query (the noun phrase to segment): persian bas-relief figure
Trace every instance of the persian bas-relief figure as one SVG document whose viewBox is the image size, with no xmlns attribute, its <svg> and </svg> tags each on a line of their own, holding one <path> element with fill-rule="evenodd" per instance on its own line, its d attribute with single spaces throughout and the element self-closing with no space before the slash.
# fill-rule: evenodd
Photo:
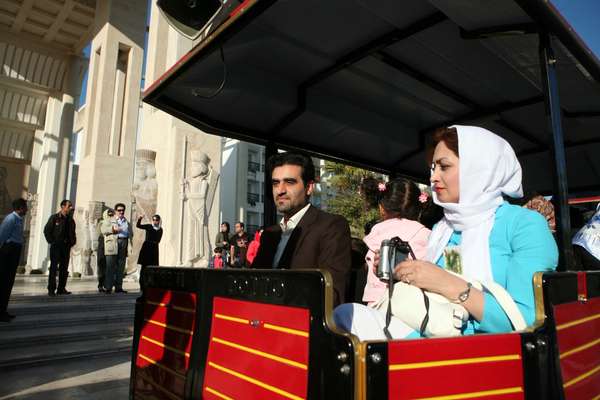
<svg viewBox="0 0 600 400">
<path fill-rule="evenodd" d="M 83 276 L 90 276 L 95 275 L 97 269 L 98 253 L 98 224 L 101 218 L 104 203 L 95 201 L 90 201 L 87 208 L 81 207 L 76 207 L 73 217 L 76 224 L 76 233 L 77 241 L 71 250 L 71 256 L 69 270 L 74 273 L 79 273 Z"/>
<path fill-rule="evenodd" d="M 132 218 L 130 222 L 134 227 L 138 217 L 143 215 L 144 219 L 141 223 L 151 223 L 151 218 L 156 212 L 157 203 L 158 185 L 156 178 L 156 168 L 155 164 L 156 152 L 151 150 L 139 149 L 136 154 L 134 182 L 132 188 Z M 143 234 L 134 234 L 131 252 L 127 260 L 127 273 L 129 274 L 138 269 L 137 262 L 138 256 L 145 238 Z"/>
<path fill-rule="evenodd" d="M 2 221 L 5 216 L 12 212 L 12 200 L 9 194 L 6 183 L 7 171 L 6 167 L 0 167 L 0 221 Z"/>
<path fill-rule="evenodd" d="M 91 240 L 89 218 L 89 212 L 87 209 L 80 207 L 76 207 L 73 217 L 76 225 L 76 236 L 77 240 L 75 245 L 71 249 L 71 253 L 69 269 L 71 273 L 78 273 L 82 276 L 86 275 L 90 275 L 91 267 L 90 263 L 91 249 Z"/>
<path fill-rule="evenodd" d="M 189 154 L 190 159 L 189 172 L 188 176 L 184 178 L 183 187 L 184 191 L 183 198 L 185 204 L 185 209 L 188 213 L 187 224 L 187 243 L 185 255 L 185 266 L 198 266 L 203 267 L 207 266 L 212 249 L 208 232 L 208 219 L 211 210 L 219 175 L 210 165 L 210 159 L 206 153 L 200 151 L 192 150 Z"/>
<path fill-rule="evenodd" d="M 145 215 L 148 223 L 150 223 L 150 217 L 156 213 L 158 186 L 156 178 L 156 169 L 155 164 L 156 152 L 149 150 L 140 149 L 136 151 L 135 173 L 132 191 L 135 201 L 138 215 Z M 137 220 L 137 215 L 133 220 Z"/>
<path fill-rule="evenodd" d="M 33 256 L 34 246 L 31 244 L 36 242 L 36 227 L 38 222 L 37 213 L 38 193 L 28 193 L 27 198 L 28 208 L 28 212 L 26 216 L 25 226 L 28 231 L 25 235 L 27 242 L 26 244 L 27 248 L 27 256 L 26 273 L 30 273 L 32 269 L 38 269 L 41 267 L 29 264 L 33 260 Z"/>
<path fill-rule="evenodd" d="M 92 275 L 97 275 L 97 270 L 98 260 L 101 255 L 98 254 L 98 248 L 100 237 L 99 225 L 104 207 L 104 203 L 97 201 L 90 201 L 88 205 L 89 218 L 88 225 L 89 223 L 90 245 L 90 271 L 87 271 Z"/>
</svg>

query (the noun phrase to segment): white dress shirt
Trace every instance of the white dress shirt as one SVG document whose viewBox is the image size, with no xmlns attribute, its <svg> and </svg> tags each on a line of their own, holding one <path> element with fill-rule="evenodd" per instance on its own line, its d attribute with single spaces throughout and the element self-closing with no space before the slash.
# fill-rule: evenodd
<svg viewBox="0 0 600 400">
<path fill-rule="evenodd" d="M 283 217 L 280 222 L 280 226 L 282 231 L 281 238 L 278 245 L 274 258 L 273 263 L 273 267 L 277 268 L 281 257 L 285 249 L 293 231 L 307 211 L 311 204 L 309 203 L 286 221 Z"/>
</svg>

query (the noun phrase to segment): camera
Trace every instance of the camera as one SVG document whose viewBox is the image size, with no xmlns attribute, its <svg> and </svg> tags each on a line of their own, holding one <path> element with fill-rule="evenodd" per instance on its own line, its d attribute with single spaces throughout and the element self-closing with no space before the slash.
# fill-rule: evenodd
<svg viewBox="0 0 600 400">
<path fill-rule="evenodd" d="M 396 265 L 407 259 L 409 255 L 415 260 L 415 256 L 408 242 L 404 241 L 398 237 L 393 237 L 395 238 L 383 240 L 380 249 L 380 259 L 377 266 L 376 275 L 381 281 L 388 282 L 393 281 L 393 271 Z"/>
</svg>

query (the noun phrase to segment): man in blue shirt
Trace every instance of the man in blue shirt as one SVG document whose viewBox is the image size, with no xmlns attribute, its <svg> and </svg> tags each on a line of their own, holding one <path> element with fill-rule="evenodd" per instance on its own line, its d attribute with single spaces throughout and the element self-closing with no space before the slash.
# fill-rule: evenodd
<svg viewBox="0 0 600 400">
<path fill-rule="evenodd" d="M 125 270 L 127 254 L 128 254 L 128 242 L 133 238 L 133 231 L 125 215 L 126 206 L 122 203 L 117 203 L 114 208 L 117 216 L 116 225 L 113 229 L 116 234 L 117 232 L 118 244 L 117 266 L 115 272 L 115 293 L 127 293 L 122 287 L 123 278 Z M 113 288 L 105 288 L 109 293 Z"/>
<path fill-rule="evenodd" d="M 11 292 L 14 284 L 16 272 L 20 257 L 23 241 L 23 219 L 27 212 L 27 202 L 23 199 L 17 199 L 12 202 L 13 212 L 5 217 L 0 226 L 0 322 L 8 322 L 16 316 L 7 313 L 7 308 Z"/>
</svg>

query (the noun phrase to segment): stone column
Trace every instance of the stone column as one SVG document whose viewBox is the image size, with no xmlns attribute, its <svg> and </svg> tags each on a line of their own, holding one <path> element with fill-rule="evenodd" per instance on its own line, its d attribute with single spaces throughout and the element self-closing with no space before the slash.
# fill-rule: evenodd
<svg viewBox="0 0 600 400">
<path fill-rule="evenodd" d="M 74 99 L 81 79 L 81 66 L 79 58 L 73 57 L 70 61 L 64 93 L 53 93 L 48 100 L 44 130 L 40 135 L 36 134 L 36 140 L 34 147 L 32 160 L 39 162 L 38 167 L 35 203 L 35 222 L 31 228 L 30 241 L 30 247 L 27 270 L 38 269 L 45 271 L 49 265 L 48 246 L 43 235 L 43 229 L 47 220 L 51 214 L 57 212 L 60 201 L 65 197 L 67 169 L 75 109 Z"/>
<path fill-rule="evenodd" d="M 140 85 L 142 68 L 145 21 L 146 0 L 105 0 L 97 2 L 96 19 L 95 24 L 98 32 L 92 41 L 87 93 L 86 116 L 83 132 L 83 153 L 80 165 L 77 188 L 77 202 L 85 205 L 90 201 L 102 201 L 111 207 L 117 202 L 125 203 L 131 210 L 131 188 L 133 177 L 133 167 L 140 100 Z"/>
<path fill-rule="evenodd" d="M 62 101 L 56 97 L 50 97 L 48 101 L 46 123 L 41 144 L 35 143 L 42 155 L 38 176 L 37 195 L 37 201 L 35 214 L 37 221 L 34 227 L 33 236 L 37 240 L 30 242 L 33 247 L 32 257 L 27 261 L 32 269 L 41 269 L 45 271 L 49 265 L 48 250 L 48 245 L 44 239 L 43 230 L 45 223 L 51 214 L 57 212 L 58 184 L 57 173 L 59 166 L 59 151 L 63 147 L 59 146 L 60 138 L 60 125 L 62 114 Z"/>
</svg>

